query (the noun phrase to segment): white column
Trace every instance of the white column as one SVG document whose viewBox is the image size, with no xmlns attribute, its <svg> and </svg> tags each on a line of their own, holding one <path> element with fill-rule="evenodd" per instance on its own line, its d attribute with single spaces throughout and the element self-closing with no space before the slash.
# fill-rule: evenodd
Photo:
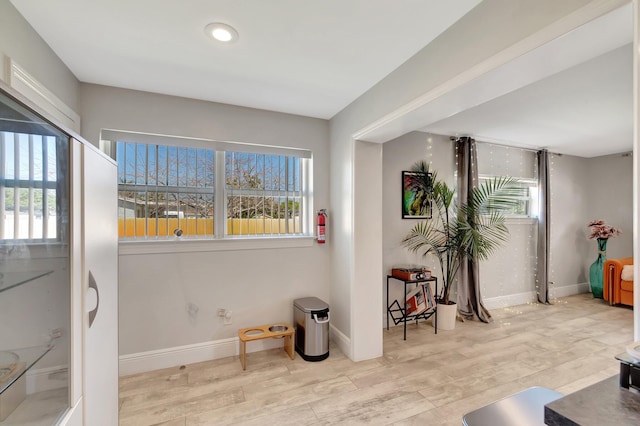
<svg viewBox="0 0 640 426">
<path fill-rule="evenodd" d="M 383 320 L 382 309 L 384 273 L 382 263 L 382 144 L 356 141 L 354 153 L 354 177 L 353 181 L 354 195 L 353 200 L 354 240 L 353 269 L 354 273 L 351 291 L 351 330 L 352 360 L 360 361 L 383 356 Z"/>
<path fill-rule="evenodd" d="M 633 208 L 634 212 L 633 221 L 633 242 L 634 264 L 634 308 L 634 341 L 640 341 L 640 239 L 638 235 L 639 230 L 640 218 L 639 200 L 640 198 L 640 142 L 639 137 L 640 115 L 640 13 L 639 4 L 640 0 L 633 0 L 634 41 L 633 58 L 633 97 L 634 101 L 633 114 L 634 119 L 633 144 L 633 177 L 634 183 L 633 196 Z"/>
</svg>

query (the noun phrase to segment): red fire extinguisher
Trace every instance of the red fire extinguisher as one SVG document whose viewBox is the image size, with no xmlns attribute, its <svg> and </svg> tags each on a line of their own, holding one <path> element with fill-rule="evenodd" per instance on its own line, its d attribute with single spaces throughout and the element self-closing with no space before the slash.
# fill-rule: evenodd
<svg viewBox="0 0 640 426">
<path fill-rule="evenodd" d="M 318 211 L 317 237 L 319 244 L 326 244 L 326 220 L 327 216 L 326 209 L 322 209 Z"/>
</svg>

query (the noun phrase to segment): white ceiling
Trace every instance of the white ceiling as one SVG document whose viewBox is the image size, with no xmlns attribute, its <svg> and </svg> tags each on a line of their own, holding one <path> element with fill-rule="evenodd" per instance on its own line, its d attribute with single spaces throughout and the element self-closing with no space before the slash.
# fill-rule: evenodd
<svg viewBox="0 0 640 426">
<path fill-rule="evenodd" d="M 173 0 L 10 0 L 13 4 L 77 77 L 81 81 L 329 119 L 413 55 L 477 4 L 481 0 L 404 0 L 400 2 L 392 0 Z M 210 22 L 225 22 L 239 31 L 239 40 L 227 46 L 205 37 L 204 28 Z"/>
<path fill-rule="evenodd" d="M 10 0 L 81 81 L 329 119 L 396 68 L 481 1 L 475 0 L 442 1 L 438 0 L 321 0 L 192 0 L 170 1 L 146 0 Z M 383 142 L 408 131 L 418 130 L 447 135 L 470 135 L 479 140 L 533 148 L 546 148 L 550 151 L 588 157 L 632 150 L 632 101 L 631 6 L 626 6 L 586 25 L 434 101 L 388 125 L 378 128 L 362 139 Z M 205 24 L 217 21 L 233 25 L 241 35 L 238 42 L 224 46 L 204 36 Z"/>
<path fill-rule="evenodd" d="M 533 148 L 547 148 L 554 152 L 585 157 L 591 157 L 632 150 L 633 126 L 632 105 L 632 44 L 624 46 L 480 105 L 466 110 L 428 126 L 422 130 L 439 134 L 452 135 L 473 135 L 477 140 L 513 145 L 516 141 L 518 146 Z"/>
<path fill-rule="evenodd" d="M 595 20 L 519 58 L 506 66 L 480 78 L 484 94 L 493 92 L 481 102 L 459 110 L 445 118 L 426 120 L 423 113 L 422 124 L 430 123 L 420 130 L 440 134 L 474 137 L 478 140 L 538 149 L 546 148 L 553 152 L 588 157 L 633 151 L 633 104 L 632 7 L 627 5 Z M 457 97 L 465 96 L 469 98 L 479 91 L 474 81 L 461 88 Z M 501 89 L 505 81 L 516 82 L 524 74 L 529 74 L 527 84 L 512 84 L 507 92 Z"/>
</svg>

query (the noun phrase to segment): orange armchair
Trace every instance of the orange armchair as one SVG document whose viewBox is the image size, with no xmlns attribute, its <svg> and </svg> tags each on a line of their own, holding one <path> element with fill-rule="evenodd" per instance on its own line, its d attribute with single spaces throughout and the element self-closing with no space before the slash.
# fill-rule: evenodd
<svg viewBox="0 0 640 426">
<path fill-rule="evenodd" d="M 622 280 L 621 276 L 624 265 L 633 265 L 633 257 L 607 260 L 604 266 L 603 298 L 611 303 L 609 304 L 622 304 L 630 306 L 633 306 L 633 281 Z"/>
</svg>

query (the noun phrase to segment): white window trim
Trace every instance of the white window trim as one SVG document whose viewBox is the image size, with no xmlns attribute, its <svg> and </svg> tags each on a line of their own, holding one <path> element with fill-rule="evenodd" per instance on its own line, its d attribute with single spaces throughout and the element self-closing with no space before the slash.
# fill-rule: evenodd
<svg viewBox="0 0 640 426">
<path fill-rule="evenodd" d="M 508 225 L 528 225 L 537 224 L 539 218 L 535 217 L 524 217 L 526 216 L 519 217 L 515 216 L 511 216 L 509 217 L 505 217 L 505 223 Z"/>
<path fill-rule="evenodd" d="M 184 137 L 176 136 L 115 130 L 111 129 L 102 129 L 101 134 L 100 147 L 106 154 L 115 160 L 115 145 L 116 141 L 150 144 L 159 144 L 197 148 L 212 149 L 218 151 L 229 151 L 253 153 L 258 149 L 260 154 L 270 154 L 290 156 L 296 156 L 302 158 L 311 158 L 311 151 L 307 149 L 254 144 L 241 142 L 229 141 L 222 141 L 211 139 Z"/>
<path fill-rule="evenodd" d="M 222 199 L 222 205 L 215 208 L 214 215 L 214 236 L 210 237 L 146 239 L 119 239 L 119 254 L 124 255 L 174 253 L 207 252 L 234 250 L 297 248 L 311 247 L 318 236 L 314 235 L 313 198 L 313 171 L 312 152 L 306 149 L 273 146 L 216 140 L 144 133 L 106 129 L 102 129 L 100 140 L 100 149 L 115 160 L 117 141 L 153 144 L 161 144 L 189 147 L 197 147 L 216 150 L 216 169 L 225 170 L 225 156 L 218 153 L 224 151 L 246 152 L 294 156 L 298 157 L 305 163 L 302 191 L 304 195 L 302 205 L 303 210 L 302 235 L 288 235 L 274 236 L 252 235 L 232 236 L 226 235 L 226 187 L 224 179 L 216 179 L 215 193 L 216 201 Z"/>
</svg>

